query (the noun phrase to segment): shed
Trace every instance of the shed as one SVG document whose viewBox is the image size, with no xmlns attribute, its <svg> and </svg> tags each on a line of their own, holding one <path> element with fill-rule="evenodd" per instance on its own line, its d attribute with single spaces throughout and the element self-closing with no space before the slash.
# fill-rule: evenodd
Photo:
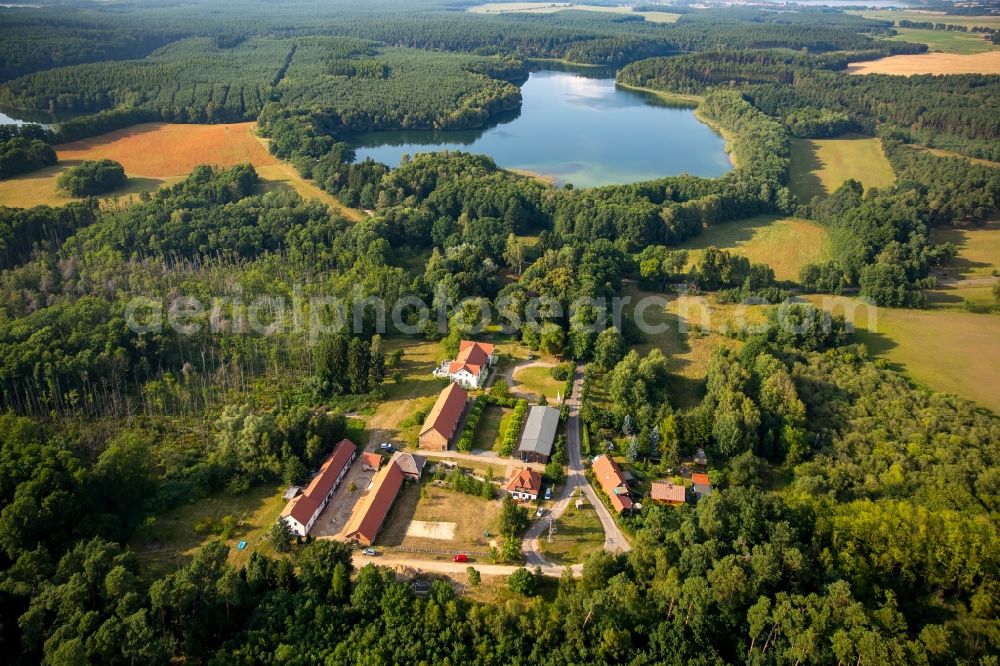
<svg viewBox="0 0 1000 666">
<path fill-rule="evenodd" d="M 530 409 L 525 425 L 519 450 L 519 456 L 522 461 L 546 464 L 550 459 L 559 423 L 560 411 L 554 407 L 542 406 L 535 406 Z"/>
</svg>

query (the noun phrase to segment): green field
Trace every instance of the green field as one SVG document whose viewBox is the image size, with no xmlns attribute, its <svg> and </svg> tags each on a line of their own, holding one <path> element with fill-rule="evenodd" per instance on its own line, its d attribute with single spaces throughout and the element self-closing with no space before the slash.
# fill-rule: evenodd
<svg viewBox="0 0 1000 666">
<path fill-rule="evenodd" d="M 604 541 L 604 533 L 594 508 L 587 502 L 579 510 L 572 503 L 556 522 L 556 530 L 550 543 L 545 534 L 539 539 L 540 549 L 546 559 L 555 564 L 570 564 L 582 562 L 590 554 L 602 548 Z"/>
<path fill-rule="evenodd" d="M 795 280 L 804 264 L 824 261 L 829 258 L 830 246 L 827 230 L 816 224 L 799 218 L 783 218 L 775 216 L 759 216 L 725 223 L 708 228 L 700 235 L 682 244 L 678 249 L 690 250 L 689 263 L 695 263 L 704 249 L 711 246 L 728 250 L 746 257 L 755 263 L 766 263 L 774 269 L 776 278 L 780 280 Z"/>
<path fill-rule="evenodd" d="M 851 10 L 846 13 L 862 15 L 867 18 L 892 21 L 896 23 L 902 20 L 939 23 L 954 25 L 964 25 L 970 27 L 980 26 L 1000 29 L 1000 16 L 951 16 L 935 12 L 915 10 L 885 10 L 881 11 Z"/>
<path fill-rule="evenodd" d="M 846 135 L 835 139 L 793 139 L 790 169 L 791 176 L 789 186 L 793 193 L 804 203 L 809 201 L 815 196 L 825 196 L 838 188 L 844 181 L 852 178 L 858 180 L 866 187 L 884 187 L 894 183 L 895 177 L 892 168 L 884 154 L 879 139 L 860 135 Z"/>
<path fill-rule="evenodd" d="M 966 55 L 985 52 L 999 48 L 986 40 L 982 34 L 976 33 L 967 33 L 938 30 L 929 30 L 906 28 L 896 28 L 897 35 L 887 38 L 890 41 L 899 41 L 926 44 L 930 51 L 935 51 Z"/>
</svg>

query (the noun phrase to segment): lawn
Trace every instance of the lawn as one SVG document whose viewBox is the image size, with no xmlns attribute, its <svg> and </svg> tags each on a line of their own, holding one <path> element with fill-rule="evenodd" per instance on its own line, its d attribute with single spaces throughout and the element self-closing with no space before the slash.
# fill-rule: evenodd
<svg viewBox="0 0 1000 666">
<path fill-rule="evenodd" d="M 588 501 L 578 510 L 572 502 L 563 514 L 556 522 L 556 530 L 550 543 L 545 532 L 539 540 L 540 549 L 545 558 L 555 564 L 573 564 L 583 562 L 589 554 L 603 549 L 605 535 L 594 508 Z"/>
<path fill-rule="evenodd" d="M 487 552 L 498 530 L 499 502 L 456 492 L 428 480 L 420 484 L 407 483 L 397 498 L 377 539 L 377 545 L 385 547 L 401 547 L 443 552 L 438 554 L 426 553 L 429 558 L 445 558 L 449 552 L 460 551 Z M 407 530 L 413 520 L 432 522 L 446 522 L 455 524 L 454 539 L 449 541 L 422 537 L 407 536 Z M 490 537 L 484 539 L 484 530 L 489 530 Z"/>
<path fill-rule="evenodd" d="M 446 383 L 433 377 L 431 372 L 443 355 L 441 345 L 435 342 L 420 342 L 408 340 L 391 340 L 385 344 L 387 355 L 400 347 L 404 352 L 400 368 L 401 375 L 399 383 L 389 378 L 384 384 L 385 398 L 367 420 L 366 429 L 370 436 L 377 432 L 379 441 L 393 440 L 415 446 L 420 424 L 413 421 L 412 416 L 423 409 L 431 407 Z"/>
<path fill-rule="evenodd" d="M 889 162 L 883 153 L 879 139 L 855 134 L 833 139 L 792 139 L 790 190 L 805 204 L 815 196 L 825 196 L 833 192 L 845 181 L 852 178 L 859 181 L 866 187 L 884 187 L 892 184 L 896 177 Z"/>
<path fill-rule="evenodd" d="M 773 268 L 778 280 L 797 280 L 800 269 L 806 264 L 823 261 L 829 259 L 830 245 L 827 231 L 815 223 L 797 218 L 783 218 L 776 216 L 759 216 L 751 218 L 723 223 L 706 229 L 702 234 L 677 247 L 689 251 L 689 263 L 696 263 L 703 250 L 711 245 L 746 257 L 755 263 L 765 263 Z"/>
<path fill-rule="evenodd" d="M 858 339 L 866 344 L 874 355 L 885 359 L 918 383 L 932 389 L 955 394 L 1000 414 L 1000 375 L 996 371 L 1000 364 L 1000 316 L 971 313 L 953 310 L 919 310 L 878 308 L 873 322 L 863 315 L 856 319 Z M 857 302 L 847 297 L 814 297 L 809 298 L 818 303 L 824 301 L 833 312 L 854 306 Z"/>
<path fill-rule="evenodd" d="M 970 54 L 938 53 L 930 53 L 911 55 L 897 55 L 870 61 L 856 62 L 848 66 L 847 71 L 856 74 L 876 73 L 907 76 L 919 74 L 961 74 L 965 73 L 1000 74 L 1000 50 L 991 50 L 986 52 Z"/>
<path fill-rule="evenodd" d="M 520 393 L 529 393 L 535 396 L 545 396 L 550 404 L 555 404 L 557 397 L 565 388 L 565 382 L 555 379 L 551 374 L 552 367 L 540 365 L 529 365 L 516 370 L 513 375 L 515 383 L 513 390 Z"/>
<path fill-rule="evenodd" d="M 499 445 L 504 428 L 513 409 L 503 408 L 496 405 L 487 405 L 480 418 L 473 440 L 473 450 L 496 450 Z"/>
<path fill-rule="evenodd" d="M 235 535 L 225 542 L 231 547 L 229 561 L 237 567 L 246 562 L 251 552 L 258 551 L 274 556 L 274 552 L 262 541 L 267 531 L 277 519 L 286 502 L 282 496 L 283 487 L 259 484 L 243 494 L 234 496 L 226 489 L 209 497 L 178 507 L 156 516 L 154 523 L 140 528 L 128 544 L 153 575 L 159 575 L 172 571 L 192 557 L 202 546 L 221 537 L 214 534 L 200 534 L 194 527 L 198 521 L 209 518 L 217 522 L 229 514 L 240 522 Z M 249 545 L 242 551 L 236 550 L 236 544 L 243 539 Z"/>
</svg>

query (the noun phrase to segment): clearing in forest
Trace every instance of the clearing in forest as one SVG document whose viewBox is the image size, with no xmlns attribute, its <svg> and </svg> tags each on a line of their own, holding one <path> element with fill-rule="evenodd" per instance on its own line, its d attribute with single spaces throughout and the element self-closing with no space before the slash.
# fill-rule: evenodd
<svg viewBox="0 0 1000 666">
<path fill-rule="evenodd" d="M 338 200 L 298 174 L 293 167 L 273 157 L 268 151 L 266 142 L 255 135 L 255 122 L 210 125 L 146 123 L 79 141 L 55 146 L 59 161 L 55 166 L 0 181 L 0 206 L 27 207 L 38 205 L 62 206 L 74 199 L 57 189 L 57 177 L 65 170 L 86 160 L 111 159 L 122 164 L 129 179 L 125 187 L 108 195 L 122 197 L 171 185 L 183 179 L 197 166 L 203 164 L 226 167 L 247 162 L 254 165 L 261 179 L 264 190 L 292 189 L 305 198 L 319 200 L 350 221 L 362 220 L 363 213 L 345 206 Z"/>
<path fill-rule="evenodd" d="M 655 23 L 671 23 L 676 22 L 680 15 L 675 13 L 656 11 L 634 11 L 628 6 L 610 6 L 579 4 L 564 2 L 500 2 L 498 3 L 488 3 L 471 7 L 467 11 L 477 13 L 553 13 L 567 10 L 588 11 L 622 14 L 635 14 L 643 16 L 647 21 Z"/>
<path fill-rule="evenodd" d="M 852 178 L 862 183 L 866 188 L 889 186 L 895 181 L 895 174 L 882 149 L 880 139 L 854 134 L 849 134 L 833 139 L 793 139 L 792 144 L 789 187 L 802 203 L 807 203 L 815 196 L 825 196 L 833 192 L 845 181 Z"/>
<path fill-rule="evenodd" d="M 928 310 L 881 308 L 875 310 L 877 316 L 871 321 L 867 315 L 867 307 L 850 297 L 810 296 L 810 300 L 818 305 L 822 304 L 835 315 L 855 312 L 854 322 L 857 328 L 857 338 L 866 344 L 873 355 L 887 360 L 897 369 L 906 373 L 911 379 L 931 389 L 955 394 L 1000 414 L 1000 375 L 996 371 L 1000 364 L 1000 316 L 952 310 Z"/>
<path fill-rule="evenodd" d="M 815 223 L 795 217 L 757 216 L 750 218 L 722 223 L 705 229 L 702 234 L 677 247 L 689 251 L 689 265 L 696 263 L 704 249 L 713 246 L 746 257 L 753 263 L 763 263 L 772 267 L 778 280 L 796 280 L 803 265 L 829 260 L 830 246 L 827 230 Z"/>
<path fill-rule="evenodd" d="M 973 54 L 987 52 L 997 48 L 981 33 L 905 28 L 896 27 L 897 34 L 887 39 L 891 41 L 896 41 L 927 44 L 929 51 L 953 54 Z"/>
<path fill-rule="evenodd" d="M 920 74 L 965 74 L 969 73 L 990 74 L 1000 74 L 1000 49 L 972 54 L 930 53 L 911 55 L 897 55 L 870 61 L 855 62 L 849 65 L 847 71 L 856 74 L 869 74 L 874 73 L 910 76 Z"/>
</svg>

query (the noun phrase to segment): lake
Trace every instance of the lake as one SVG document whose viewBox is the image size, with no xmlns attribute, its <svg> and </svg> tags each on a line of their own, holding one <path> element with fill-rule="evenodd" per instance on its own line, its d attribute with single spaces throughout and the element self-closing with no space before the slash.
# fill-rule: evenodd
<svg viewBox="0 0 1000 666">
<path fill-rule="evenodd" d="M 489 155 L 502 167 L 529 171 L 580 187 L 636 182 L 685 172 L 703 177 L 716 177 L 732 169 L 722 138 L 694 116 L 693 108 L 673 106 L 656 96 L 615 86 L 613 75 L 606 71 L 592 72 L 543 70 L 531 73 L 522 90 L 523 102 L 520 111 L 500 119 L 499 123 L 486 129 L 450 131 L 381 131 L 362 134 L 353 138 L 358 160 L 370 158 L 397 167 L 402 155 L 443 150 L 458 150 Z"/>
</svg>

